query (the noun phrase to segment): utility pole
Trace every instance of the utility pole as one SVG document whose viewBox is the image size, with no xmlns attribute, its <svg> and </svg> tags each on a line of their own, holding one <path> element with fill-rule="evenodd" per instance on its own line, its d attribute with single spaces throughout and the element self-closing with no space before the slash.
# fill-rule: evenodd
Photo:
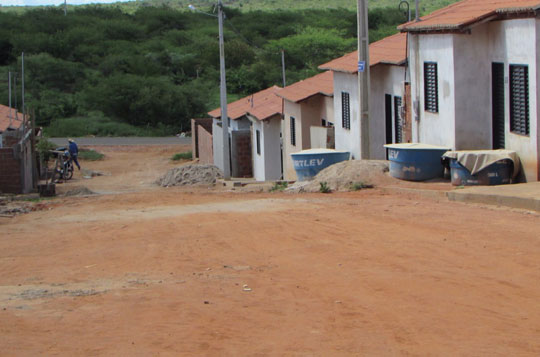
<svg viewBox="0 0 540 357">
<path fill-rule="evenodd" d="M 370 77 L 369 54 L 368 14 L 367 5 L 367 0 L 358 0 L 357 16 L 358 34 L 358 86 L 359 90 L 360 118 L 360 131 L 359 136 L 361 141 L 360 150 L 361 150 L 360 157 L 362 159 L 370 159 L 369 132 L 369 91 Z"/>
<path fill-rule="evenodd" d="M 218 14 L 219 36 L 220 71 L 220 94 L 221 112 L 222 132 L 223 148 L 222 146 L 223 156 L 223 167 L 224 179 L 229 179 L 231 175 L 230 164 L 229 141 L 228 119 L 227 108 L 226 74 L 225 69 L 224 43 L 223 26 L 223 5 L 222 0 L 218 0 Z"/>
<path fill-rule="evenodd" d="M 67 16 L 67 0 L 64 0 L 64 16 Z"/>
<path fill-rule="evenodd" d="M 282 68 L 283 87 L 284 89 L 286 86 L 286 80 L 285 63 L 284 51 L 282 48 L 281 52 Z"/>
</svg>

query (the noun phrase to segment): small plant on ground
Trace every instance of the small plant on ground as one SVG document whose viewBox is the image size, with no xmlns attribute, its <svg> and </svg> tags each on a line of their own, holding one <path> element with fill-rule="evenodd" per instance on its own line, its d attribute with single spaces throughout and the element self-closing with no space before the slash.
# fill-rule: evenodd
<svg viewBox="0 0 540 357">
<path fill-rule="evenodd" d="M 173 155 L 171 159 L 171 160 L 175 161 L 184 160 L 192 160 L 192 151 L 187 151 L 189 152 L 178 153 Z"/>
<path fill-rule="evenodd" d="M 78 154 L 78 158 L 82 160 L 91 161 L 96 161 L 101 160 L 103 159 L 105 155 L 92 149 L 80 149 Z"/>
<path fill-rule="evenodd" d="M 331 193 L 331 191 L 330 187 L 329 187 L 327 182 L 320 182 L 320 187 L 319 191 L 322 193 Z"/>
<path fill-rule="evenodd" d="M 288 187 L 288 183 L 284 181 L 278 182 L 280 181 L 276 182 L 275 182 L 273 186 L 270 190 L 270 192 L 279 192 L 283 191 Z"/>
<path fill-rule="evenodd" d="M 372 184 L 368 184 L 361 181 L 357 182 L 355 182 L 351 184 L 350 189 L 352 191 L 357 191 L 363 189 L 369 188 L 373 188 L 374 187 Z"/>
</svg>

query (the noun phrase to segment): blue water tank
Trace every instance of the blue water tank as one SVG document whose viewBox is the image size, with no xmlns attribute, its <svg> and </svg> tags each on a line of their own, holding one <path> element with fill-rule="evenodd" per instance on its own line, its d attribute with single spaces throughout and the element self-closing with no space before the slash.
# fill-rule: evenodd
<svg viewBox="0 0 540 357">
<path fill-rule="evenodd" d="M 350 154 L 349 152 L 339 151 L 328 149 L 310 149 L 291 154 L 294 168 L 295 169 L 298 181 L 304 181 L 312 179 L 315 176 L 323 169 L 339 162 L 349 160 Z"/>
<path fill-rule="evenodd" d="M 474 175 L 471 174 L 469 170 L 462 165 L 455 159 L 451 159 L 450 162 L 451 178 L 451 182 L 453 186 L 484 185 L 499 185 L 511 183 L 513 168 L 513 162 L 507 159 L 498 161 L 486 167 Z"/>
<path fill-rule="evenodd" d="M 400 179 L 412 181 L 422 181 L 442 177 L 444 172 L 444 168 L 441 162 L 441 157 L 450 148 L 418 143 L 404 143 L 400 144 L 389 144 L 385 145 L 388 151 L 388 157 L 390 162 L 389 167 L 390 176 Z"/>
</svg>

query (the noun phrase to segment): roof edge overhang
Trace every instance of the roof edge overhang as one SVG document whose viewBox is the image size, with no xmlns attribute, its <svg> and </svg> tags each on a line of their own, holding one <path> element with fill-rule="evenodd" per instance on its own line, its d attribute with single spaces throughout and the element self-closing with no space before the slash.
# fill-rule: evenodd
<svg viewBox="0 0 540 357">
<path fill-rule="evenodd" d="M 279 96 L 286 100 L 290 102 L 296 103 L 300 103 L 305 101 L 315 96 L 320 95 L 329 97 L 333 97 L 333 92 L 331 93 L 330 93 L 319 92 L 315 93 L 297 100 L 292 100 L 278 94 L 278 96 Z"/>
<path fill-rule="evenodd" d="M 472 28 L 487 22 L 499 20 L 504 20 L 510 18 L 528 18 L 537 16 L 538 11 L 540 8 L 540 4 L 539 6 L 526 8 L 505 8 L 497 9 L 485 15 L 463 23 L 458 25 L 450 24 L 431 25 L 411 27 L 409 28 L 407 24 L 398 26 L 398 30 L 402 32 L 414 34 L 433 34 L 454 33 L 458 34 L 469 33 Z M 418 24 L 417 22 L 408 25 Z M 419 21 L 421 24 L 422 20 Z"/>
<path fill-rule="evenodd" d="M 378 62 L 374 64 L 370 65 L 370 68 L 376 66 L 380 64 L 386 65 L 403 66 L 404 66 L 408 60 L 404 59 L 398 62 L 384 61 L 382 61 Z M 357 70 L 353 71 L 341 69 L 333 69 L 330 67 L 317 67 L 320 69 L 326 70 L 330 70 L 334 72 L 337 72 L 349 74 L 357 74 L 358 72 Z"/>
<path fill-rule="evenodd" d="M 272 120 L 274 117 L 278 117 L 281 118 L 282 113 L 280 112 L 276 112 L 269 115 L 264 118 L 259 118 L 248 112 L 247 115 L 246 115 L 249 120 L 253 122 L 255 121 L 260 122 Z"/>
</svg>

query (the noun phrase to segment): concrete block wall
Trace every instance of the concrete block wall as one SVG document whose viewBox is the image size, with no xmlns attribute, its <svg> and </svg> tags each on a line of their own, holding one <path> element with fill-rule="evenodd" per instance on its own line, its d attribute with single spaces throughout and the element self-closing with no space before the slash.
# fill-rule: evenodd
<svg viewBox="0 0 540 357">
<path fill-rule="evenodd" d="M 199 156 L 199 162 L 203 164 L 214 164 L 213 151 L 213 141 L 212 134 L 208 131 L 207 131 L 203 125 L 199 125 L 197 128 L 198 143 L 197 148 Z"/>
<path fill-rule="evenodd" d="M 19 159 L 15 158 L 14 151 L 12 148 L 0 148 L 0 193 L 22 193 L 21 168 L 21 163 Z"/>
<path fill-rule="evenodd" d="M 232 144 L 233 144 L 232 153 L 232 173 L 233 177 L 253 177 L 252 162 L 251 133 L 248 129 L 243 131 L 233 131 Z"/>
</svg>

